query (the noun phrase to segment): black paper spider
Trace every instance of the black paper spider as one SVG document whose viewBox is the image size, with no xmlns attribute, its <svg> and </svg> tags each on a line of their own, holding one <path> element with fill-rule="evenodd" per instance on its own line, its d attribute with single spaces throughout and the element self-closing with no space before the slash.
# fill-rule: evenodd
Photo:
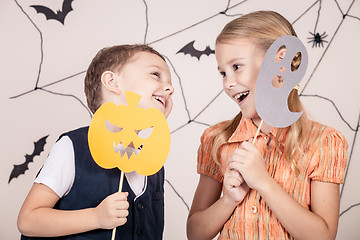
<svg viewBox="0 0 360 240">
<path fill-rule="evenodd" d="M 313 42 L 313 44 L 312 49 L 315 45 L 315 47 L 320 47 L 320 43 L 322 48 L 323 46 L 323 42 L 329 43 L 327 42 L 329 41 L 323 40 L 328 36 L 325 31 L 324 33 L 320 35 L 319 33 L 314 34 L 314 33 L 309 32 L 312 36 L 313 37 L 309 37 L 310 41 L 308 41 L 308 43 Z"/>
</svg>

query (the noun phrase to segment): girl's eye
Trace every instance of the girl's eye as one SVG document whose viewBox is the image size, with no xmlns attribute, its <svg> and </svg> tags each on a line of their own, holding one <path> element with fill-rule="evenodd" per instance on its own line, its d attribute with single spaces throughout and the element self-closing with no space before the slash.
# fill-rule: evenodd
<svg viewBox="0 0 360 240">
<path fill-rule="evenodd" d="M 234 64 L 233 67 L 234 71 L 238 70 L 238 69 L 242 66 L 238 64 Z"/>
<path fill-rule="evenodd" d="M 220 74 L 223 78 L 226 77 L 226 73 L 224 72 L 219 72 Z"/>
</svg>

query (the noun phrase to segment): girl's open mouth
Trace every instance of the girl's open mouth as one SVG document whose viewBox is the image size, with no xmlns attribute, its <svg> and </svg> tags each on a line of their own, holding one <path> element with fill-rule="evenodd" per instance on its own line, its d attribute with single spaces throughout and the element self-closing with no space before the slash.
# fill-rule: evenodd
<svg viewBox="0 0 360 240">
<path fill-rule="evenodd" d="M 235 100 L 236 99 L 238 102 L 238 103 L 242 102 L 249 94 L 249 91 L 243 91 L 245 92 L 241 92 L 233 96 Z"/>
</svg>

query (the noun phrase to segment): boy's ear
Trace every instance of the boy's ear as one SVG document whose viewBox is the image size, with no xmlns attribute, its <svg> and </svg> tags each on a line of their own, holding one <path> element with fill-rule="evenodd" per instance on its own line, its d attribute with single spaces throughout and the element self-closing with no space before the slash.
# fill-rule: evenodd
<svg viewBox="0 0 360 240">
<path fill-rule="evenodd" d="M 114 93 L 118 94 L 122 93 L 121 92 L 118 85 L 116 80 L 115 73 L 111 71 L 105 71 L 101 76 L 101 81 L 104 87 L 108 90 Z"/>
</svg>

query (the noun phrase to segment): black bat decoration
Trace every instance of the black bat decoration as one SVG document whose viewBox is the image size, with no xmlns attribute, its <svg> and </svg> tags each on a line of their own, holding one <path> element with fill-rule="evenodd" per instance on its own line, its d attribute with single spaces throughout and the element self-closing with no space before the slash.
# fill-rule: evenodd
<svg viewBox="0 0 360 240">
<path fill-rule="evenodd" d="M 36 142 L 34 142 L 34 150 L 32 154 L 30 155 L 26 154 L 25 157 L 25 162 L 21 164 L 17 165 L 14 165 L 14 167 L 10 175 L 8 183 L 14 178 L 17 178 L 19 175 L 24 174 L 25 174 L 25 171 L 29 169 L 28 168 L 29 163 L 33 162 L 33 160 L 35 156 L 40 155 L 41 152 L 44 151 L 44 145 L 46 144 L 46 140 L 49 135 L 48 135 L 44 137 L 43 137 Z"/>
<path fill-rule="evenodd" d="M 214 49 L 213 51 L 208 45 L 204 51 L 200 51 L 194 48 L 194 44 L 195 40 L 189 43 L 179 50 L 176 54 L 181 53 L 181 52 L 185 54 L 189 54 L 193 57 L 195 57 L 199 60 L 202 55 L 206 55 L 208 56 L 215 53 Z"/>
<path fill-rule="evenodd" d="M 73 10 L 72 6 L 71 5 L 73 1 L 74 0 L 64 0 L 61 11 L 59 10 L 57 10 L 56 14 L 54 11 L 49 8 L 45 6 L 37 5 L 32 5 L 29 7 L 33 7 L 37 12 L 38 13 L 43 13 L 46 17 L 47 20 L 52 19 L 56 20 L 60 22 L 64 25 L 64 22 L 65 18 L 69 12 Z"/>
</svg>

